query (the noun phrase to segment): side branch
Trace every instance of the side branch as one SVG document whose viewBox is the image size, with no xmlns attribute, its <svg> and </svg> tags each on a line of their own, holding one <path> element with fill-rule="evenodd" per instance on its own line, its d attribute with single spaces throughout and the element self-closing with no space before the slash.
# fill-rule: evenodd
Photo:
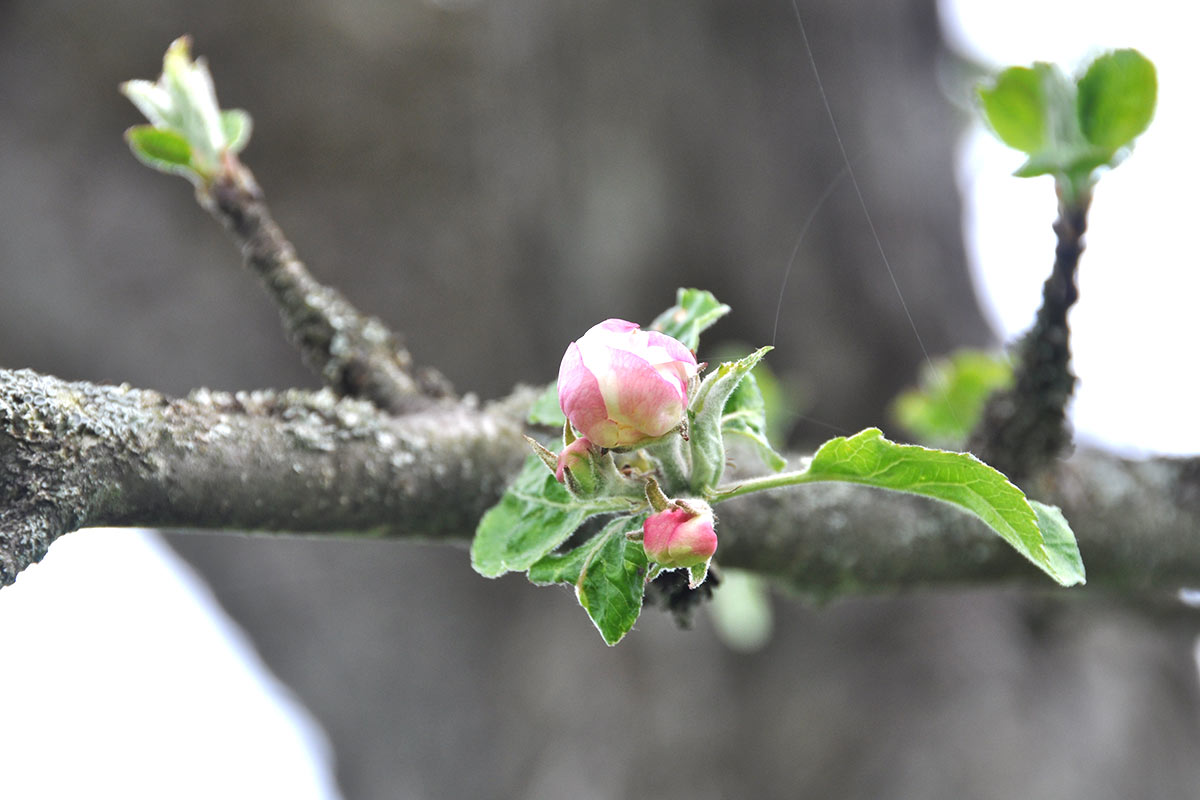
<svg viewBox="0 0 1200 800">
<path fill-rule="evenodd" d="M 233 156 L 228 154 L 212 186 L 200 193 L 201 200 L 234 236 L 241 248 L 246 265 L 256 273 L 280 309 L 286 332 L 308 365 L 339 395 L 366 399 L 387 412 L 402 413 L 430 406 L 430 399 L 452 394 L 448 382 L 435 370 L 423 369 L 414 374 L 411 357 L 381 320 L 362 314 L 339 292 L 316 281 L 296 255 L 294 249 L 271 216 L 262 193 L 250 171 Z"/>
<path fill-rule="evenodd" d="M 1071 434 L 1066 417 L 1066 409 L 1077 379 L 1070 369 L 1070 348 L 1067 312 L 1078 298 L 1076 272 L 1082 251 L 1090 197 L 1085 196 L 1076 205 L 1060 206 L 1058 218 L 1053 226 L 1057 237 L 1056 256 L 1052 272 L 1043 287 L 1043 299 L 1033 326 L 1018 343 L 1013 354 L 1016 362 L 1014 387 L 991 396 L 967 448 L 1018 483 L 1046 468 L 1071 444 Z"/>
</svg>

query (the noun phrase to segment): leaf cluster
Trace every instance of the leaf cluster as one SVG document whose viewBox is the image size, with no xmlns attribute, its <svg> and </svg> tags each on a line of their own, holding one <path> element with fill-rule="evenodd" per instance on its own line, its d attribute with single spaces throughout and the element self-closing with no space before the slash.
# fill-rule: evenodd
<svg viewBox="0 0 1200 800">
<path fill-rule="evenodd" d="M 985 120 L 1003 142 L 1029 156 L 1015 174 L 1021 177 L 1053 174 L 1070 202 L 1086 196 L 1094 181 L 1093 174 L 1099 167 L 1115 167 L 1129 151 L 1136 137 L 1146 130 L 1153 116 L 1157 97 L 1157 80 L 1154 65 L 1135 49 L 1121 49 L 1096 57 L 1079 77 L 1071 78 L 1055 65 L 1038 62 L 1029 67 L 1009 67 L 979 88 L 978 95 Z"/>
<path fill-rule="evenodd" d="M 190 43 L 187 37 L 180 37 L 171 44 L 164 57 L 162 73 L 157 81 L 131 80 L 122 84 L 121 90 L 151 123 L 127 129 L 126 138 L 134 155 L 149 167 L 165 173 L 182 175 L 198 186 L 206 185 L 220 170 L 222 157 L 239 153 L 249 141 L 252 125 L 249 113 L 239 109 L 219 109 L 211 76 L 203 59 L 192 59 L 189 54 Z"/>
<path fill-rule="evenodd" d="M 681 488 L 714 504 L 750 492 L 831 481 L 852 483 L 922 496 L 954 505 L 984 521 L 993 531 L 1062 586 L 1084 583 L 1083 565 L 1072 533 L 1057 509 L 1032 502 L 1002 474 L 971 455 L 891 442 L 876 428 L 826 442 L 800 471 L 780 473 L 787 461 L 768 443 L 766 402 L 752 371 L 770 348 L 762 348 L 745 357 L 720 364 L 702 381 L 688 408 L 688 480 Z M 481 519 L 472 548 L 473 567 L 488 578 L 519 570 L 536 584 L 564 583 L 573 587 L 576 597 L 608 644 L 615 644 L 632 628 L 641 612 L 646 583 L 657 575 L 660 567 L 648 559 L 639 537 L 652 508 L 633 492 L 592 497 L 573 494 L 545 468 L 553 463 L 553 454 L 540 447 L 541 457 L 531 456 L 506 495 Z M 1009 370 L 987 356 L 961 353 L 944 366 L 956 391 L 940 393 L 952 408 L 937 408 L 931 390 L 910 402 L 933 430 L 961 435 L 963 420 L 976 417 L 986 392 L 1008 379 Z M 681 288 L 676 305 L 655 320 L 654 327 L 696 348 L 700 333 L 729 311 L 708 292 Z M 725 461 L 724 436 L 739 436 L 752 444 L 772 474 L 719 487 Z M 535 402 L 529 419 L 535 424 L 564 425 L 553 384 Z M 631 471 L 656 486 L 653 450 L 627 455 Z M 691 570 L 690 584 L 702 583 L 707 565 Z M 577 531 L 594 529 L 592 519 L 602 526 L 580 543 Z"/>
</svg>

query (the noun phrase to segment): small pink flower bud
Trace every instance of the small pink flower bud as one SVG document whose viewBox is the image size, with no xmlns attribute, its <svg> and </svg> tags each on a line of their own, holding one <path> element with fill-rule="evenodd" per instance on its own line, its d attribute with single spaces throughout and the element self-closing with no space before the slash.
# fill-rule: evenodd
<svg viewBox="0 0 1200 800">
<path fill-rule="evenodd" d="M 558 454 L 555 476 L 560 483 L 564 482 L 564 471 L 573 469 L 580 461 L 587 458 L 591 442 L 586 438 L 578 438 Z"/>
<path fill-rule="evenodd" d="M 705 563 L 712 557 L 717 547 L 717 539 L 714 528 L 715 519 L 710 507 L 701 501 L 688 500 L 685 505 L 652 514 L 646 520 L 643 527 L 643 544 L 648 558 L 665 568 L 692 567 Z"/>
<path fill-rule="evenodd" d="M 662 333 L 640 330 L 636 324 L 611 318 L 593 327 L 569 347 L 561 363 L 558 381 L 560 406 L 573 427 L 593 443 L 604 448 L 630 447 L 666 434 L 683 420 L 687 409 L 689 380 L 699 372 L 694 355 L 680 342 Z"/>
</svg>

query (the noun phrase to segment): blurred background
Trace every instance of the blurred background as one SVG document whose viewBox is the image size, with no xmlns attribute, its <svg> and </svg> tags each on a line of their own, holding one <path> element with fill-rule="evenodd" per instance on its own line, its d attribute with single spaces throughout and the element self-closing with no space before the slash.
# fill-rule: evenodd
<svg viewBox="0 0 1200 800">
<path fill-rule="evenodd" d="M 138 166 L 119 135 L 139 117 L 115 89 L 122 79 L 156 77 L 166 44 L 185 31 L 211 63 L 222 105 L 250 109 L 257 127 L 246 154 L 280 222 L 315 275 L 404 332 L 414 356 L 485 399 L 552 376 L 566 343 L 605 316 L 649 321 L 682 285 L 708 288 L 735 309 L 706 343 L 773 344 L 794 447 L 878 423 L 898 439 L 885 407 L 930 355 L 1009 340 L 1031 320 L 1053 252 L 1051 186 L 1008 177 L 1019 161 L 980 135 L 966 106 L 972 65 L 1077 59 L 1104 46 L 1138 46 L 1160 66 L 1160 116 L 1130 162 L 1100 184 L 1084 263 L 1075 368 L 1083 377 L 1075 420 L 1087 439 L 1134 451 L 1200 451 L 1180 428 L 1191 392 L 1173 364 L 1195 339 L 1179 246 L 1154 256 L 1146 242 L 1185 228 L 1184 174 L 1165 135 L 1197 129 L 1185 113 L 1184 48 L 1160 36 L 1185 26 L 1171 4 L 1038 3 L 812 0 L 800 4 L 824 88 L 911 322 L 853 191 L 790 3 L 707 0 L 565 4 L 534 0 L 220 0 L 205 3 L 0 0 L 0 366 L 164 390 L 314 386 L 222 230 L 196 207 L 189 185 Z M 686 633 L 652 610 L 619 648 L 606 649 L 569 592 L 477 578 L 462 551 L 405 544 L 192 534 L 88 531 L 65 539 L 0 596 L 0 684 L 10 688 L 0 726 L 0 764 L 17 797 L 502 797 L 1175 798 L 1200 796 L 1196 619 L 1180 608 L 1126 604 L 1091 592 L 976 590 L 846 600 L 818 610 L 777 596 L 773 636 L 752 653 L 730 648 L 702 615 Z"/>
</svg>

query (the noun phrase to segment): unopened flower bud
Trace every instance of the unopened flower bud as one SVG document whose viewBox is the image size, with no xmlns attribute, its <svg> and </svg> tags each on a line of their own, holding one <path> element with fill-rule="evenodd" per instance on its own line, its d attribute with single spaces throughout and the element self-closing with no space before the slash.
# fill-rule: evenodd
<svg viewBox="0 0 1200 800">
<path fill-rule="evenodd" d="M 564 472 L 572 469 L 581 461 L 589 457 L 589 450 L 592 443 L 586 438 L 577 438 L 558 454 L 555 472 L 555 477 L 560 483 L 564 482 Z"/>
<path fill-rule="evenodd" d="M 690 568 L 707 562 L 713 555 L 717 547 L 717 539 L 714 528 L 715 520 L 711 507 L 701 501 L 690 500 L 685 503 L 677 503 L 675 508 L 651 514 L 646 520 L 643 527 L 643 543 L 647 557 L 665 568 Z"/>
<path fill-rule="evenodd" d="M 662 333 L 640 330 L 636 324 L 612 318 L 593 327 L 569 347 L 561 363 L 558 381 L 560 406 L 573 427 L 594 444 L 606 448 L 630 447 L 664 435 L 680 424 L 687 411 L 689 382 L 699 370 L 694 356 L 682 343 Z"/>
</svg>

